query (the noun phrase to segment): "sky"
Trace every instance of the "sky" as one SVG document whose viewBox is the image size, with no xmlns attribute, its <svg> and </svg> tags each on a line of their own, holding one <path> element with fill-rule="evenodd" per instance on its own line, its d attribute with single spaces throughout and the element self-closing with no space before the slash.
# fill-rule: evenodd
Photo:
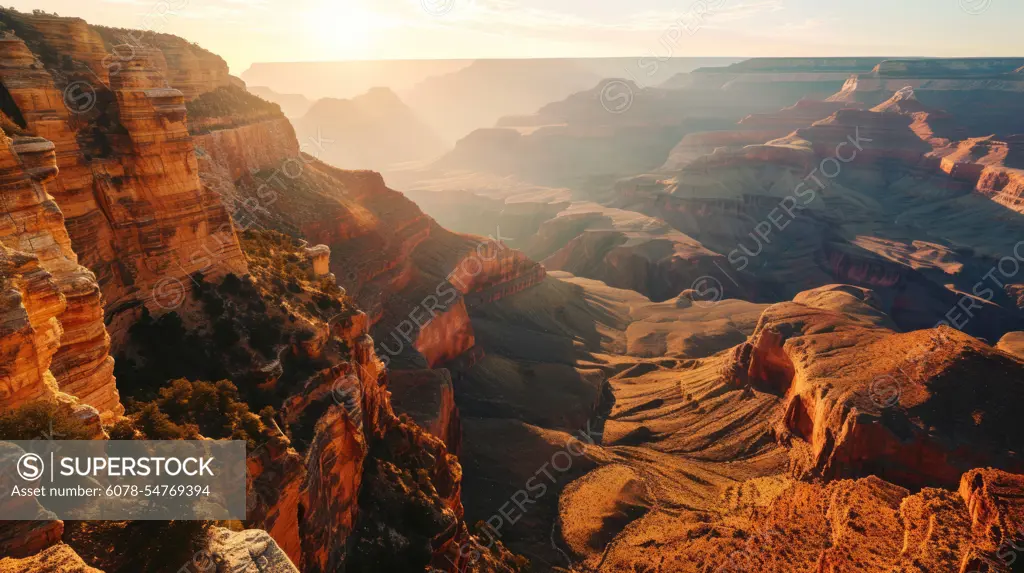
<svg viewBox="0 0 1024 573">
<path fill-rule="evenodd" d="M 21 11 L 36 9 L 84 18 L 91 23 L 177 34 L 226 58 L 232 73 L 239 74 L 255 62 L 379 59 L 630 56 L 682 57 L 827 56 L 1024 56 L 1024 36 L 1018 28 L 1024 20 L 1024 1 L 1016 0 L 588 0 L 18 0 L 12 6 Z"/>
</svg>

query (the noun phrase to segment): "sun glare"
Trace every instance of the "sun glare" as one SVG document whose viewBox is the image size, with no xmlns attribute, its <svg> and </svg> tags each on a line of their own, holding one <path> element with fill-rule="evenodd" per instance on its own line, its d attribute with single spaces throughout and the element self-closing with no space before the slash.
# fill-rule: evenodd
<svg viewBox="0 0 1024 573">
<path fill-rule="evenodd" d="M 376 19 L 375 14 L 364 8 L 346 3 L 339 3 L 335 0 L 321 0 L 304 13 L 305 27 L 310 36 L 306 40 L 334 57 L 362 58 L 370 56 Z"/>
</svg>

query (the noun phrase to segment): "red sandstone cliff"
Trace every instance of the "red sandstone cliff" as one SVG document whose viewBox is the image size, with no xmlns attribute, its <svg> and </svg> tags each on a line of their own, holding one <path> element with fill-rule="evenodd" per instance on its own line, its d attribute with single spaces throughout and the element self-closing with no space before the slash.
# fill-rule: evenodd
<svg viewBox="0 0 1024 573">
<path fill-rule="evenodd" d="M 2 403 L 5 409 L 12 408 L 37 400 L 54 397 L 58 391 L 57 383 L 49 368 L 53 357 L 59 349 L 59 342 L 63 329 L 57 317 L 66 310 L 66 304 L 52 276 L 40 267 L 39 260 L 30 255 L 13 251 L 4 246 L 0 254 L 3 273 L 3 323 L 4 327 L 3 348 L 4 353 Z"/>
<path fill-rule="evenodd" d="M 880 472 L 891 481 L 913 488 L 931 485 L 952 487 L 967 468 L 991 465 L 1020 470 L 1024 467 L 1005 438 L 1018 432 L 1019 420 L 999 397 L 1012 390 L 1024 363 L 949 327 L 898 334 L 868 318 L 881 314 L 868 297 L 857 303 L 847 296 L 826 298 L 805 293 L 793 303 L 780 303 L 766 310 L 749 342 L 735 349 L 737 381 L 783 397 L 785 414 L 775 430 L 780 440 L 794 444 L 793 470 L 832 478 L 861 476 Z M 969 372 L 984 376 L 985 386 L 962 384 Z"/>
<path fill-rule="evenodd" d="M 113 377 L 113 359 L 109 356 L 110 340 L 103 322 L 103 310 L 99 287 L 93 274 L 78 264 L 77 256 L 72 250 L 61 211 L 47 191 L 58 175 L 53 143 L 38 137 L 16 137 L 13 141 L 0 133 L 0 192 L 5 216 L 0 227 L 0 242 L 8 247 L 37 257 L 39 266 L 52 277 L 60 292 L 60 312 L 55 317 L 61 332 L 53 341 L 60 341 L 51 365 L 46 361 L 56 378 L 60 390 L 77 397 L 105 414 L 119 415 L 123 411 Z"/>
<path fill-rule="evenodd" d="M 183 93 L 168 86 L 160 69 L 166 64 L 162 52 L 149 47 L 135 48 L 133 57 L 98 78 L 79 69 L 107 69 L 95 66 L 96 55 L 104 52 L 102 38 L 72 21 L 65 23 L 75 29 L 75 49 L 66 54 L 76 66 L 72 76 L 52 77 L 21 40 L 8 38 L 0 41 L 0 79 L 13 99 L 5 113 L 28 132 L 49 139 L 56 147 L 58 174 L 51 191 L 65 215 L 72 244 L 83 265 L 96 272 L 107 306 L 107 319 L 116 345 L 130 320 L 119 315 L 140 303 L 161 310 L 153 300 L 153 288 L 179 283 L 187 275 L 198 270 L 214 276 L 230 271 L 244 273 L 245 268 L 230 221 L 217 195 L 202 188 L 193 147 L 186 128 Z M 44 32 L 42 42 L 55 49 Z M 37 26 L 29 17 L 26 26 Z M 67 85 L 74 89 L 61 95 Z"/>
<path fill-rule="evenodd" d="M 0 235 L 0 245 L 32 246 L 32 257 L 4 249 L 4 320 L 13 330 L 1 343 L 13 352 L 6 404 L 16 405 L 58 394 L 58 381 L 83 399 L 119 413 L 101 301 L 117 345 L 128 344 L 126 332 L 144 304 L 158 315 L 167 310 L 153 292 L 175 282 L 182 297 L 191 289 L 189 275 L 200 271 L 214 285 L 228 272 L 244 276 L 249 268 L 238 242 L 228 208 L 250 208 L 283 228 L 359 253 L 359 267 L 339 273 L 354 286 L 371 286 L 363 299 L 377 304 L 376 315 L 383 313 L 381 289 L 421 288 L 452 269 L 437 267 L 423 274 L 409 254 L 429 236 L 433 223 L 398 193 L 385 188 L 378 174 L 340 172 L 311 160 L 283 117 L 262 113 L 188 118 L 186 99 L 201 107 L 212 90 L 233 86 L 221 60 L 179 40 L 157 35 L 112 68 L 104 57 L 122 31 L 89 28 L 81 20 L 4 13 L 31 41 L 7 38 L 0 42 L 0 81 L 4 85 L 3 123 L 19 135 L 0 156 L 0 175 L 10 227 Z M 341 358 L 323 347 L 336 336 L 332 347 L 349 349 L 350 358 L 311 375 L 301 390 L 289 398 L 281 413 L 310 431 L 297 451 L 270 423 L 268 444 L 250 458 L 250 523 L 264 528 L 303 571 L 332 571 L 362 554 L 373 568 L 395 557 L 379 545 L 397 539 L 423 540 L 431 549 L 428 559 L 441 571 L 467 568 L 459 544 L 473 541 L 461 519 L 461 468 L 444 443 L 396 416 L 391 408 L 383 365 L 375 356 L 366 314 L 354 313 L 363 319 L 328 324 L 306 318 L 314 334 L 282 348 L 280 356 L 334 361 Z M 298 166 L 306 173 L 289 178 L 278 191 L 281 204 L 241 204 L 249 198 L 266 199 L 256 172 Z M 458 448 L 458 424 L 450 389 L 433 429 Z M 83 378 L 93 363 L 108 369 L 105 387 Z M 521 288 L 503 283 L 517 279 L 500 265 L 489 271 L 501 289 Z M 429 523 L 394 520 L 395 512 L 429 511 Z M 55 54 L 67 64 L 59 74 L 53 62 L 39 60 L 30 47 Z M 21 548 L 31 552 L 57 540 L 49 529 L 39 544 Z M 77 86 L 71 102 L 61 91 L 88 76 L 90 84 Z M 63 367 L 56 380 L 49 369 L 51 359 Z M 505 571 L 493 553 L 487 560 L 495 571 Z M 269 389 L 277 385 L 280 371 L 262 383 Z M 77 264 L 77 255 L 99 278 Z M 409 486 L 423 493 L 410 497 Z"/>
</svg>

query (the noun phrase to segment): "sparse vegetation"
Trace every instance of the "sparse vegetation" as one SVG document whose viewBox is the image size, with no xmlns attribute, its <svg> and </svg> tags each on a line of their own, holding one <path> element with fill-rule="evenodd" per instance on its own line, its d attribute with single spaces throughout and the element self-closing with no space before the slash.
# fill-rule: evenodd
<svg viewBox="0 0 1024 573">
<path fill-rule="evenodd" d="M 69 545 L 90 565 L 109 572 L 130 572 L 143 571 L 157 573 L 174 573 L 180 570 L 202 546 L 202 539 L 210 526 L 210 522 L 198 521 L 66 521 L 62 540 Z"/>
<path fill-rule="evenodd" d="M 223 86 L 213 91 L 204 93 L 195 99 L 186 103 L 187 117 L 192 120 L 227 117 L 250 117 L 256 115 L 278 115 L 282 113 L 278 105 L 260 98 L 237 86 Z"/>
<path fill-rule="evenodd" d="M 148 439 L 166 440 L 181 439 L 194 439 L 200 435 L 210 438 L 244 440 L 251 451 L 262 443 L 263 416 L 267 420 L 275 416 L 274 408 L 268 406 L 258 415 L 250 411 L 249 405 L 242 401 L 237 387 L 230 380 L 222 380 L 215 383 L 177 379 L 159 390 L 157 399 L 149 402 L 128 401 L 126 406 L 133 428 L 123 426 L 117 429 L 120 436 L 131 435 L 132 428 Z"/>
<path fill-rule="evenodd" d="M 46 41 L 43 35 L 25 21 L 27 15 L 12 8 L 0 7 L 0 22 L 5 30 L 13 32 L 18 38 L 22 39 L 31 50 L 42 62 L 46 67 L 55 69 L 60 67 L 61 58 L 56 49 Z M 33 10 L 32 16 L 48 15 L 41 10 Z"/>
<path fill-rule="evenodd" d="M 94 437 L 95 431 L 80 419 L 73 416 L 67 408 L 63 408 L 55 402 L 47 401 L 39 401 L 22 406 L 17 409 L 0 413 L 0 439 L 11 440 L 33 440 L 43 438 L 61 440 L 87 440 Z"/>
<path fill-rule="evenodd" d="M 276 405 L 287 389 L 330 365 L 324 361 L 286 350 L 289 343 L 309 342 L 315 335 L 312 325 L 327 322 L 350 307 L 343 291 L 328 277 L 317 279 L 299 241 L 278 232 L 250 230 L 241 235 L 241 245 L 249 263 L 250 275 L 244 277 L 228 274 L 218 284 L 197 273 L 190 278 L 190 299 L 184 308 L 155 317 L 143 308 L 141 318 L 129 329 L 130 345 L 114 362 L 123 397 L 145 402 L 157 400 L 161 388 L 172 380 L 234 380 L 242 400 L 256 410 L 268 405 Z M 267 367 L 279 359 L 277 390 L 263 390 L 259 388 L 267 379 Z M 348 356 L 348 349 L 334 341 L 336 357 Z"/>
</svg>

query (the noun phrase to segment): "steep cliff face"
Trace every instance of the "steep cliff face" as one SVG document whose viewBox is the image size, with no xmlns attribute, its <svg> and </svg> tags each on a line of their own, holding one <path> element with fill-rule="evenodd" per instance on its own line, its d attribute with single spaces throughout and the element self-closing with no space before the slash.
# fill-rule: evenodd
<svg viewBox="0 0 1024 573">
<path fill-rule="evenodd" d="M 1008 556 L 1007 550 L 1011 548 L 1018 549 L 1024 538 L 1024 502 L 1021 501 L 1020 492 L 1024 487 L 1024 475 L 1013 474 L 992 468 L 971 470 L 962 476 L 958 491 L 969 513 L 971 529 L 975 534 L 976 553 L 970 557 L 974 568 L 979 568 L 986 559 L 990 560 L 993 555 L 1004 562 Z"/>
<path fill-rule="evenodd" d="M 210 177 L 221 175 L 227 180 L 232 182 L 256 170 L 283 166 L 286 161 L 299 159 L 301 154 L 294 130 L 287 119 L 281 118 L 273 120 L 261 121 L 231 128 L 213 130 L 193 136 L 193 140 L 199 160 L 200 169 L 204 182 Z"/>
<path fill-rule="evenodd" d="M 94 425 L 97 434 L 101 434 L 99 414 L 95 408 L 81 404 L 76 398 L 62 392 L 52 371 L 55 356 L 62 350 L 61 341 L 65 332 L 60 319 L 66 315 L 68 307 L 59 278 L 46 271 L 36 256 L 10 249 L 0 240 L 0 411 L 6 414 L 33 402 L 49 402 L 72 417 Z M 27 557 L 60 541 L 64 524 L 34 499 L 24 499 L 21 503 L 29 505 L 38 517 L 30 521 L 6 521 L 0 529 L 0 553 L 6 557 Z M 0 460 L 8 467 L 14 467 L 24 451 L 7 443 L 0 445 Z M 23 482 L 11 471 L 0 474 L 0 486 L 9 490 Z M 12 564 L 0 561 L 0 571 L 5 566 L 15 567 L 11 571 L 22 571 Z M 113 390 L 114 406 L 120 410 L 116 390 Z"/>
<path fill-rule="evenodd" d="M 69 235 L 82 264 L 95 272 L 106 294 L 116 289 L 112 265 L 115 258 L 113 246 L 113 233 L 100 205 L 99 195 L 94 191 L 94 176 L 78 140 L 78 133 L 90 134 L 80 117 L 70 113 L 64 103 L 62 95 L 54 86 L 54 80 L 21 39 L 6 38 L 0 41 L 3 57 L 1 82 L 11 95 L 13 102 L 4 112 L 18 123 L 19 116 L 24 127 L 54 143 L 59 174 L 50 189 L 64 214 Z M 93 94 L 84 87 L 83 106 L 95 101 Z"/>
<path fill-rule="evenodd" d="M 307 396 L 302 408 L 313 413 L 326 404 L 325 413 L 319 416 L 307 449 L 301 454 L 281 435 L 249 457 L 250 492 L 248 525 L 266 529 L 294 563 L 300 564 L 301 571 L 328 572 L 343 566 L 352 571 L 394 570 L 429 563 L 438 571 L 466 571 L 466 557 L 459 548 L 466 543 L 477 543 L 462 524 L 461 467 L 451 451 L 460 444 L 461 434 L 449 377 L 446 385 L 431 374 L 418 378 L 419 392 L 409 387 L 411 373 L 402 373 L 395 391 L 403 393 L 399 403 L 408 405 L 418 421 L 442 437 L 434 438 L 409 421 L 400 420 L 391 409 L 388 378 L 366 334 L 369 324 L 362 315 L 348 327 L 334 329 L 354 348 L 351 368 L 329 383 L 330 393 Z M 438 396 L 433 407 L 415 401 L 426 394 Z M 303 416 L 296 403 L 287 410 L 289 416 Z M 495 564 L 501 572 L 500 560 L 510 558 L 499 553 Z M 410 514 L 418 517 L 410 521 L 400 518 Z"/>
<path fill-rule="evenodd" d="M 108 295 L 108 305 L 115 307 L 133 300 L 145 303 L 155 285 L 170 278 L 180 280 L 191 273 L 200 272 L 216 277 L 228 272 L 245 275 L 246 266 L 228 215 L 217 194 L 202 186 L 192 141 L 186 127 L 182 93 L 169 87 L 149 58 L 138 57 L 111 79 L 111 88 L 116 98 L 120 122 L 126 132 L 116 145 L 118 164 L 105 166 L 98 178 L 102 204 L 114 228 L 115 241 L 122 247 L 116 263 L 124 280 L 125 292 Z"/>
<path fill-rule="evenodd" d="M 66 302 L 52 276 L 41 267 L 37 258 L 27 254 L 13 251 L 4 246 L 0 250 L 0 278 L 3 282 L 3 350 L 4 354 L 2 400 L 4 408 L 14 408 L 44 398 L 51 398 L 57 394 L 57 383 L 49 368 L 52 359 L 58 350 L 63 329 L 57 317 L 66 310 Z"/>
<path fill-rule="evenodd" d="M 460 415 L 456 406 L 454 387 L 450 372 L 444 368 L 433 370 L 411 370 L 397 371 L 390 374 L 388 385 L 392 392 L 391 400 L 393 407 L 397 413 L 408 415 L 423 429 L 442 440 L 451 453 L 458 455 L 461 447 L 462 435 Z"/>
<path fill-rule="evenodd" d="M 227 64 L 222 58 L 182 38 L 173 35 L 146 31 L 116 29 L 103 26 L 87 26 L 92 38 L 98 37 L 102 39 L 100 52 L 104 65 L 112 73 L 117 73 L 122 62 L 135 59 L 135 48 L 155 48 L 160 52 L 156 64 L 170 86 L 181 91 L 187 100 L 192 100 L 202 94 L 222 87 L 242 83 L 230 76 Z M 148 17 L 158 13 L 160 18 L 166 17 L 161 13 L 155 12 Z M 37 22 L 34 17 L 31 22 Z"/>
<path fill-rule="evenodd" d="M 367 452 L 365 439 L 342 406 L 331 406 L 328 411 L 317 423 L 316 436 L 308 454 L 309 464 L 298 508 L 298 530 L 302 551 L 299 563 L 302 570 L 311 573 L 327 573 L 343 567 L 347 556 L 346 548 L 354 529 L 358 508 L 355 502 L 359 494 Z"/>
<path fill-rule="evenodd" d="M 212 91 L 218 88 L 233 85 L 238 86 L 241 82 L 229 74 L 228 66 L 223 58 L 179 37 L 168 34 L 147 35 L 145 41 L 150 40 L 154 46 L 160 50 L 166 63 L 166 81 L 172 87 L 181 91 L 186 100 L 191 100 L 204 93 Z"/>
<path fill-rule="evenodd" d="M 13 16 L 22 26 L 39 31 L 31 43 L 46 53 L 55 53 L 70 62 L 70 74 L 52 75 L 21 40 L 8 38 L 0 42 L 0 80 L 12 97 L 4 112 L 29 133 L 49 139 L 56 147 L 58 174 L 51 191 L 66 218 L 72 245 L 82 264 L 96 273 L 107 305 L 106 318 L 116 345 L 123 337 L 131 316 L 121 316 L 124 311 L 144 303 L 156 311 L 162 310 L 153 300 L 154 287 L 181 282 L 188 274 L 199 271 L 216 276 L 229 272 L 244 273 L 244 262 L 227 215 L 216 194 L 201 186 L 197 162 L 185 124 L 184 102 L 181 92 L 168 86 L 161 69 L 167 69 L 163 52 L 147 47 L 133 48 L 131 60 L 116 59 L 117 66 L 97 64 L 96 57 L 104 52 L 102 38 L 94 31 L 72 20 L 46 18 L 41 26 L 33 17 Z M 78 39 L 66 53 L 59 52 L 63 27 L 70 27 Z M 97 78 L 83 69 L 106 71 Z"/>
<path fill-rule="evenodd" d="M 953 176 L 975 184 L 975 188 L 979 193 L 1008 208 L 1020 213 L 1024 213 L 1024 135 L 998 139 L 992 136 L 966 139 L 941 158 L 941 169 Z"/>
<path fill-rule="evenodd" d="M 37 55 L 41 57 L 46 65 L 51 68 L 70 60 L 80 62 L 85 65 L 103 82 L 107 82 L 112 69 L 111 62 L 116 59 L 109 57 L 101 38 L 86 21 L 79 18 L 69 18 L 46 14 L 12 14 L 18 21 L 19 26 L 13 28 L 17 34 L 27 40 L 31 39 L 37 47 Z"/>
<path fill-rule="evenodd" d="M 108 354 L 109 338 L 102 322 L 99 288 L 93 274 L 77 264 L 61 215 L 47 189 L 56 172 L 52 143 L 37 137 L 17 137 L 12 140 L 0 131 L 0 286 L 0 409 L 5 414 L 33 402 L 46 402 L 75 418 L 93 424 L 99 435 L 100 411 L 106 420 L 123 412 L 112 374 L 113 361 Z M 64 524 L 32 499 L 28 500 L 38 511 L 38 521 L 6 522 L 0 533 L 0 555 L 24 558 L 59 542 Z M 23 452 L 8 445 L 2 453 L 11 468 Z M 6 570 L 34 570 L 35 563 L 0 563 Z M 10 489 L 13 472 L 5 472 L 0 485 Z M 48 561 L 64 563 L 64 557 L 47 557 Z"/>
<path fill-rule="evenodd" d="M 12 140 L 0 134 L 0 186 L 4 218 L 0 228 L 0 242 L 8 247 L 37 257 L 40 270 L 48 272 L 59 289 L 62 307 L 56 318 L 60 325 L 59 348 L 48 366 L 56 377 L 60 390 L 75 396 L 106 414 L 117 415 L 123 412 L 113 376 L 113 359 L 109 356 L 110 340 L 103 322 L 103 311 L 99 286 L 94 275 L 79 264 L 64 226 L 64 218 L 48 190 L 54 182 L 57 172 L 53 143 L 39 137 L 17 137 Z"/>
<path fill-rule="evenodd" d="M 737 348 L 742 384 L 748 383 L 762 391 L 783 396 L 786 412 L 775 431 L 782 441 L 795 444 L 793 467 L 798 472 L 807 472 L 830 478 L 885 474 L 890 481 L 909 487 L 937 486 L 953 488 L 963 472 L 973 467 L 990 466 L 1021 470 L 1024 466 L 1001 437 L 1017 424 L 999 400 L 1000 388 L 1011 386 L 1023 363 L 949 327 L 898 334 L 861 317 L 879 315 L 879 310 L 871 306 L 870 298 L 836 312 L 835 299 L 800 296 L 802 303 L 781 303 L 766 310 L 748 344 Z M 969 372 L 985 372 L 988 388 L 964 387 L 954 382 Z M 830 349 L 844 347 L 843 353 L 829 357 Z"/>
</svg>

